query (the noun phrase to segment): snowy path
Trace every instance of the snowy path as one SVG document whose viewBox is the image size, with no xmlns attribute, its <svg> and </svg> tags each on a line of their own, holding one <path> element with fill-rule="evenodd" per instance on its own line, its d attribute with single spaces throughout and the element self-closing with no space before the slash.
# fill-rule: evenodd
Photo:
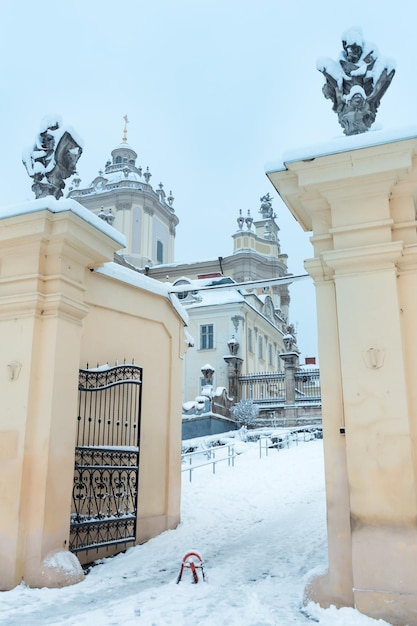
<svg viewBox="0 0 417 626">
<path fill-rule="evenodd" d="M 351 609 L 325 611 L 316 606 L 309 606 L 312 621 L 299 611 L 306 575 L 313 567 L 326 565 L 326 547 L 324 485 L 322 461 L 322 442 L 315 441 L 279 451 L 271 450 L 268 457 L 259 458 L 257 444 L 249 444 L 245 452 L 237 458 L 234 470 L 221 463 L 213 476 L 209 467 L 194 472 L 192 484 L 183 474 L 183 519 L 180 526 L 93 569 L 81 584 L 61 590 L 32 590 L 22 586 L 0 595 L 0 623 L 9 626 L 122 626 L 185 626 L 192 623 L 201 626 L 287 626 L 319 623 L 323 626 L 367 626 L 386 623 L 368 618 Z M 190 572 L 186 571 L 180 585 L 176 581 L 183 555 L 190 550 L 197 550 L 204 557 L 208 583 L 190 585 Z"/>
</svg>

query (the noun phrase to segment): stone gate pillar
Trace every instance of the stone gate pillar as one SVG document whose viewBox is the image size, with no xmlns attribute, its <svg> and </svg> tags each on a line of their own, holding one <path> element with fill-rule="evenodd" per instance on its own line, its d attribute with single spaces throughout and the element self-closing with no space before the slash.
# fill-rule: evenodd
<svg viewBox="0 0 417 626">
<path fill-rule="evenodd" d="M 235 356 L 225 356 L 224 359 L 227 364 L 228 386 L 228 395 L 233 398 L 234 402 L 238 402 L 241 398 L 240 397 L 239 378 L 241 374 L 243 359 L 239 357 Z"/>
<path fill-rule="evenodd" d="M 299 356 L 298 352 L 293 351 L 281 353 L 279 356 L 284 362 L 285 390 L 285 416 L 290 419 L 297 417 L 297 413 L 295 405 L 296 398 L 295 391 L 295 373 L 298 369 L 299 365 Z"/>
<path fill-rule="evenodd" d="M 91 268 L 113 259 L 114 252 L 123 246 L 123 236 L 75 202 L 46 198 L 0 212 L 0 396 L 3 402 L 0 417 L 0 485 L 1 503 L 0 548 L 0 590 L 8 590 L 23 581 L 30 586 L 61 586 L 78 580 L 80 576 L 75 557 L 67 552 L 72 492 L 80 348 L 82 324 L 87 308 L 83 301 L 85 274 Z"/>
<path fill-rule="evenodd" d="M 415 357 L 417 342 L 417 234 L 416 209 L 417 187 L 417 130 L 394 139 L 379 131 L 347 139 L 289 160 L 283 169 L 270 171 L 268 176 L 293 214 L 305 230 L 313 232 L 314 257 L 304 264 L 316 283 L 322 397 L 329 552 L 329 569 L 326 575 L 312 580 L 306 595 L 324 605 L 354 605 L 365 614 L 397 624 L 417 625 L 417 384 L 417 361 Z"/>
</svg>

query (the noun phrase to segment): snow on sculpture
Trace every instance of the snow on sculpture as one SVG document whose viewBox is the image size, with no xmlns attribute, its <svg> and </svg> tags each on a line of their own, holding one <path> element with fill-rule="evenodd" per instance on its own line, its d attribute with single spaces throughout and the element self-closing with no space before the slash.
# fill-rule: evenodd
<svg viewBox="0 0 417 626">
<path fill-rule="evenodd" d="M 33 180 L 32 189 L 37 199 L 51 195 L 58 199 L 62 197 L 66 179 L 76 173 L 76 164 L 82 152 L 81 142 L 72 129 L 63 126 L 61 116 L 54 115 L 43 118 L 38 135 L 33 146 L 24 152 L 22 160 L 29 175 Z"/>
<path fill-rule="evenodd" d="M 395 63 L 392 59 L 388 59 L 380 56 L 375 45 L 364 40 L 361 28 L 354 27 L 347 30 L 342 34 L 342 42 L 343 48 L 337 61 L 327 58 L 321 58 L 317 60 L 317 69 L 322 72 L 326 80 L 323 89 L 324 96 L 333 102 L 333 109 L 336 113 L 345 135 L 353 135 L 367 132 L 375 120 L 377 111 L 382 97 L 388 88 L 395 73 Z"/>
</svg>

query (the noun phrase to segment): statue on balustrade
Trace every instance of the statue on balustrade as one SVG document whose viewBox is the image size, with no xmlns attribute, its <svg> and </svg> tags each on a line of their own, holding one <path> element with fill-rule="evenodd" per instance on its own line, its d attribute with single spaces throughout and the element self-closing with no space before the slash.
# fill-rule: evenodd
<svg viewBox="0 0 417 626">
<path fill-rule="evenodd" d="M 350 28 L 342 34 L 342 50 L 337 61 L 327 58 L 320 58 L 317 62 L 317 69 L 322 72 L 326 80 L 323 89 L 324 96 L 332 101 L 334 110 L 343 129 L 344 135 L 353 135 L 367 132 L 374 122 L 381 99 L 387 90 L 395 74 L 395 64 L 393 60 L 380 56 L 376 46 L 364 40 L 361 28 Z"/>
</svg>

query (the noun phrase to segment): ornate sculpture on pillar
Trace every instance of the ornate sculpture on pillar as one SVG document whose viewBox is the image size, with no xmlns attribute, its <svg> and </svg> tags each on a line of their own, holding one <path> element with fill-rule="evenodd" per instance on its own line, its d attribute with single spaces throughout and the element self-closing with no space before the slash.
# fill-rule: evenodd
<svg viewBox="0 0 417 626">
<path fill-rule="evenodd" d="M 227 343 L 230 352 L 230 356 L 225 356 L 224 359 L 228 367 L 228 379 L 229 389 L 228 391 L 230 398 L 231 396 L 236 403 L 239 399 L 239 377 L 241 373 L 243 359 L 237 356 L 240 345 L 233 334 L 231 339 Z"/>
<path fill-rule="evenodd" d="M 285 401 L 286 405 L 295 405 L 295 379 L 294 375 L 299 365 L 299 352 L 296 344 L 294 327 L 291 325 L 287 327 L 287 332 L 283 338 L 284 345 L 286 352 L 280 354 L 280 358 L 284 361 L 285 377 L 285 391 L 286 397 Z"/>
<path fill-rule="evenodd" d="M 378 107 L 395 74 L 395 61 L 380 56 L 376 47 L 371 43 L 364 40 L 361 28 L 351 28 L 342 33 L 342 42 L 343 48 L 337 61 L 327 58 L 320 58 L 317 62 L 317 69 L 324 74 L 326 81 L 323 87 L 323 95 L 333 102 L 333 109 L 336 113 L 345 135 L 353 135 L 367 132 L 375 120 Z"/>
<path fill-rule="evenodd" d="M 60 116 L 45 117 L 41 124 L 40 131 L 32 148 L 28 149 L 23 155 L 22 160 L 29 175 L 33 180 L 32 189 L 37 199 L 51 195 L 57 199 L 62 197 L 66 179 L 76 173 L 76 164 L 82 152 L 81 142 L 79 138 L 74 138 L 74 130 L 63 127 Z"/>
<path fill-rule="evenodd" d="M 206 365 L 202 367 L 200 371 L 201 371 L 204 377 L 205 383 L 205 385 L 212 385 L 213 379 L 213 377 L 215 370 L 210 364 L 206 364 Z"/>
<path fill-rule="evenodd" d="M 272 219 L 276 217 L 274 214 L 272 206 L 272 198 L 268 192 L 266 195 L 260 198 L 261 204 L 259 212 L 262 214 L 263 219 Z"/>
</svg>

